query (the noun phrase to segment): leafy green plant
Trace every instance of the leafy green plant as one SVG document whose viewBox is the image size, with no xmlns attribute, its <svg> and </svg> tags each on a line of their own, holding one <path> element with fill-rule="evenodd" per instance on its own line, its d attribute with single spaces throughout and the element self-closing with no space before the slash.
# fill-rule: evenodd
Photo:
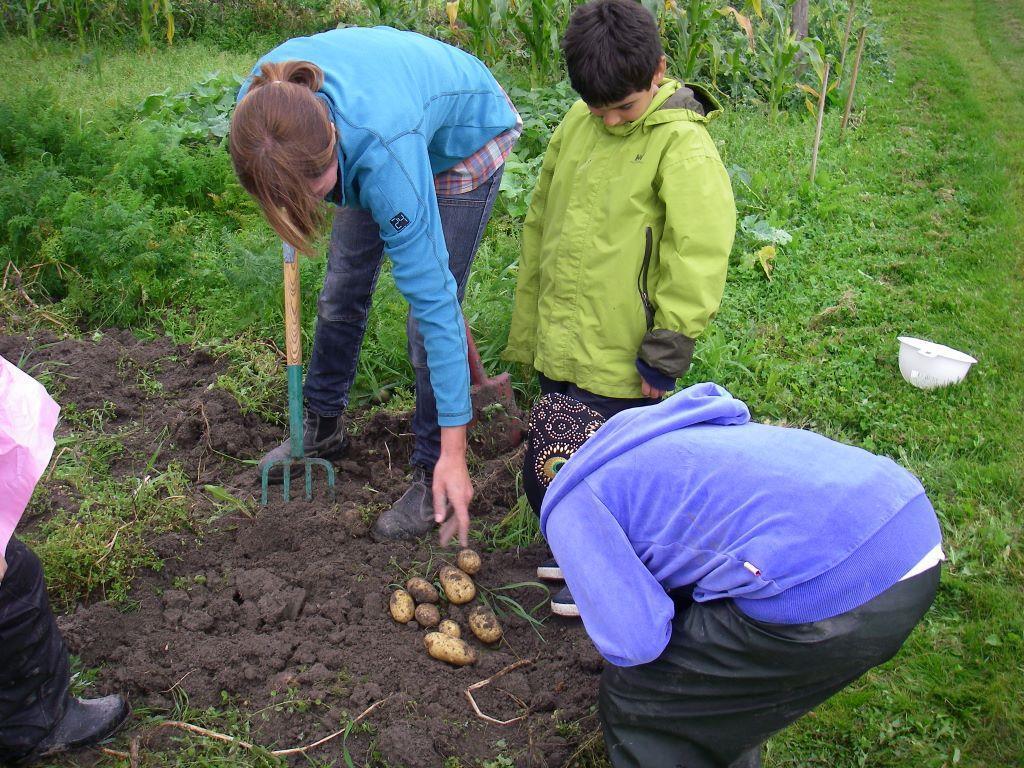
<svg viewBox="0 0 1024 768">
<path fill-rule="evenodd" d="M 539 156 L 523 161 L 516 152 L 512 152 L 506 159 L 504 173 L 501 180 L 500 193 L 501 193 L 499 210 L 516 219 L 523 219 L 528 211 L 530 198 L 538 178 L 543 156 Z"/>
<path fill-rule="evenodd" d="M 511 21 L 520 34 L 530 58 L 530 83 L 535 87 L 549 81 L 561 68 L 560 40 L 569 18 L 570 0 L 521 0 Z"/>
<path fill-rule="evenodd" d="M 509 94 L 523 121 L 523 132 L 514 150 L 506 160 L 498 209 L 515 219 L 522 219 L 528 210 L 529 202 L 538 177 L 547 145 L 551 135 L 573 101 L 573 92 L 565 80 L 553 86 L 529 89 L 511 88 Z"/>
<path fill-rule="evenodd" d="M 457 38 L 464 40 L 474 55 L 491 60 L 495 57 L 498 31 L 504 26 L 509 7 L 509 0 L 453 0 L 446 4 L 450 24 Z"/>
<path fill-rule="evenodd" d="M 231 113 L 234 107 L 236 95 L 244 79 L 240 76 L 211 73 L 198 82 L 187 91 L 175 94 L 169 89 L 148 95 L 135 111 L 146 122 L 152 122 L 171 127 L 181 140 L 195 141 L 222 140 L 227 136 Z"/>
<path fill-rule="evenodd" d="M 664 5 L 665 9 L 662 20 L 664 35 L 666 39 L 666 51 L 671 60 L 670 71 L 679 78 L 687 81 L 695 79 L 699 72 L 707 70 L 710 66 L 711 58 L 721 50 L 721 43 L 718 38 L 715 22 L 715 4 L 708 0 L 669 0 Z"/>
</svg>

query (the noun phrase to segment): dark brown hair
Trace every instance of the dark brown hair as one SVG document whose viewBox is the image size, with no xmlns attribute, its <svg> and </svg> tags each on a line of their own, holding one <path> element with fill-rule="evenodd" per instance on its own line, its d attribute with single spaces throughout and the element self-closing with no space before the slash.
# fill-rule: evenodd
<svg viewBox="0 0 1024 768">
<path fill-rule="evenodd" d="M 595 0 L 576 7 L 561 42 L 572 87 L 589 106 L 602 107 L 621 100 L 633 93 L 648 89 L 661 61 L 663 51 L 656 21 L 652 14 L 635 0 Z"/>
<path fill-rule="evenodd" d="M 305 60 L 262 63 L 259 75 L 254 76 L 249 91 L 236 107 L 231 120 L 229 143 L 233 166 L 242 186 L 258 201 L 271 225 L 285 242 L 308 254 L 312 254 L 312 243 L 323 223 L 324 211 L 322 201 L 311 192 L 311 184 L 337 162 L 337 133 L 326 106 L 315 94 L 323 83 L 323 74 L 319 67 Z"/>
</svg>

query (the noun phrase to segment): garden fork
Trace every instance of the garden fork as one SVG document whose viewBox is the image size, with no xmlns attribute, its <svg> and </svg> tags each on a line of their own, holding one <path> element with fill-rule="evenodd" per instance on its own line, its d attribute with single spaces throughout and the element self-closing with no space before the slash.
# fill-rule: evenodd
<svg viewBox="0 0 1024 768">
<path fill-rule="evenodd" d="M 280 466 L 283 474 L 283 494 L 285 503 L 289 501 L 290 492 L 291 466 L 296 463 L 304 465 L 306 500 L 312 499 L 312 465 L 322 465 L 326 470 L 330 492 L 334 494 L 335 482 L 334 466 L 327 460 L 319 458 L 308 458 L 304 456 L 303 436 L 302 361 L 300 311 L 300 278 L 295 248 L 283 242 L 284 301 L 290 445 L 290 458 L 269 463 L 262 470 L 262 504 L 266 505 L 268 501 L 268 478 L 271 467 Z"/>
</svg>

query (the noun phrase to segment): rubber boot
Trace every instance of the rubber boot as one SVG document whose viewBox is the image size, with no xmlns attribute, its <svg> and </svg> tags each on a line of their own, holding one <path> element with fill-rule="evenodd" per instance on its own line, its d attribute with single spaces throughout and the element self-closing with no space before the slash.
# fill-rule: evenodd
<svg viewBox="0 0 1024 768">
<path fill-rule="evenodd" d="M 31 763 L 45 757 L 97 743 L 111 735 L 126 719 L 129 713 L 127 702 L 120 694 L 89 700 L 69 697 L 64 715 L 51 732 L 38 743 L 34 748 L 19 764 Z"/>
<path fill-rule="evenodd" d="M 342 417 L 321 417 L 306 410 L 304 417 L 303 446 L 305 457 L 332 460 L 341 458 L 347 450 L 349 442 L 345 432 Z M 265 455 L 259 463 L 258 468 L 261 478 L 264 467 L 275 462 L 281 462 L 290 459 L 291 437 Z M 274 484 L 283 483 L 283 464 L 278 463 L 272 466 L 268 474 L 268 482 Z M 304 474 L 304 466 L 300 463 L 293 463 L 290 468 L 291 481 L 301 480 Z"/>
</svg>

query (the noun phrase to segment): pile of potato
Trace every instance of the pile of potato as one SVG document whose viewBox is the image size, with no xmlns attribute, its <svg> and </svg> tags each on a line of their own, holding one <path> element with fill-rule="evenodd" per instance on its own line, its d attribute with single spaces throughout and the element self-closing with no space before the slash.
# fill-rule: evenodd
<svg viewBox="0 0 1024 768">
<path fill-rule="evenodd" d="M 415 619 L 422 628 L 437 630 L 428 632 L 423 639 L 429 656 L 458 666 L 476 663 L 477 657 L 475 649 L 462 639 L 460 626 L 451 619 L 442 619 L 438 605 L 440 596 L 432 583 L 421 577 L 413 577 L 406 582 L 405 589 L 397 589 L 390 595 L 389 608 L 392 618 L 399 623 L 407 623 Z M 478 593 L 472 577 L 481 569 L 480 555 L 471 549 L 462 549 L 456 557 L 457 568 L 446 564 L 439 569 L 438 578 L 448 602 L 455 605 L 463 605 L 472 601 Z M 471 607 L 466 619 L 472 633 L 481 643 L 490 644 L 498 642 L 502 636 L 501 626 L 492 610 L 483 604 Z"/>
</svg>

